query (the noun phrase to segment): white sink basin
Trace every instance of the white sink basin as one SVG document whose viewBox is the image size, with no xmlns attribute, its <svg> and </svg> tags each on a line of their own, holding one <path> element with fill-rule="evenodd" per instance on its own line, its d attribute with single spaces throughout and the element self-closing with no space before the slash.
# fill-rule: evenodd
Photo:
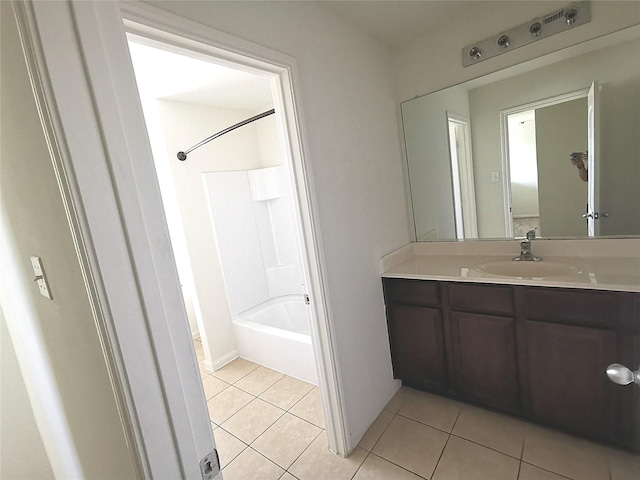
<svg viewBox="0 0 640 480">
<path fill-rule="evenodd" d="M 571 264 L 554 261 L 524 261 L 502 260 L 494 260 L 485 262 L 476 266 L 475 268 L 485 273 L 502 276 L 525 278 L 540 278 L 561 276 L 580 273 L 579 269 Z"/>
</svg>

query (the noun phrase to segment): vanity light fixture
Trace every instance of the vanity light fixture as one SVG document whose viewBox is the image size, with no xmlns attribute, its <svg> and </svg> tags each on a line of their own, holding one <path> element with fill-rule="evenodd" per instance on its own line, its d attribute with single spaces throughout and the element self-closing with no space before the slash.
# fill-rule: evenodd
<svg viewBox="0 0 640 480">
<path fill-rule="evenodd" d="M 497 40 L 497 45 L 502 48 L 508 48 L 510 45 L 510 40 L 508 36 L 506 35 L 501 35 Z"/>
<path fill-rule="evenodd" d="M 464 67 L 477 63 L 530 43 L 587 23 L 591 21 L 590 1 L 587 0 L 573 3 L 562 9 L 553 12 L 545 16 L 536 18 L 526 23 L 498 35 L 464 47 L 462 53 Z"/>
<path fill-rule="evenodd" d="M 482 51 L 477 47 L 472 47 L 469 52 L 470 57 L 475 60 L 479 60 L 482 56 Z"/>
<path fill-rule="evenodd" d="M 533 23 L 532 23 L 529 30 L 532 36 L 537 37 L 541 35 L 542 31 L 542 24 L 539 22 L 535 22 Z"/>
</svg>

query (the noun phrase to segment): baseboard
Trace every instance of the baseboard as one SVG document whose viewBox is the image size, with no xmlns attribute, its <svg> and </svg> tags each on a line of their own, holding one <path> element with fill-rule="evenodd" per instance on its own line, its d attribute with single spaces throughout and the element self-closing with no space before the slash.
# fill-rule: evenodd
<svg viewBox="0 0 640 480">
<path fill-rule="evenodd" d="M 205 368 L 215 371 L 221 368 L 237 358 L 238 358 L 238 351 L 234 349 L 223 356 L 215 359 L 211 362 L 204 361 Z"/>
</svg>

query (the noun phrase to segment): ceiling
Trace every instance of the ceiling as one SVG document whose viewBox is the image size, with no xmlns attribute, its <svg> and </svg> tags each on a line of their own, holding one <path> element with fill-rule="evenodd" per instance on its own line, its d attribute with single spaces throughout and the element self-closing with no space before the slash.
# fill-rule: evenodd
<svg viewBox="0 0 640 480">
<path fill-rule="evenodd" d="M 269 78 L 221 66 L 201 58 L 197 59 L 130 41 L 131 54 L 141 95 L 223 108 L 243 109 L 256 112 L 272 108 L 273 104 Z M 482 12 L 486 14 L 487 2 L 475 0 L 322 0 L 316 3 L 330 11 L 392 48 L 396 48 L 431 31 L 437 31 L 445 26 L 453 29 L 459 19 L 480 16 Z M 498 12 L 504 2 L 496 1 L 493 5 Z"/>
<path fill-rule="evenodd" d="M 130 41 L 129 46 L 140 95 L 146 98 L 171 100 L 226 109 L 239 109 L 254 112 L 271 109 L 273 105 L 270 78 L 222 66 L 211 62 L 147 45 Z"/>
<path fill-rule="evenodd" d="M 425 34 L 430 31 L 440 29 L 446 22 L 453 23 L 458 16 L 467 15 L 478 9 L 486 9 L 486 2 L 483 6 L 480 1 L 439 0 L 340 0 L 322 0 L 319 4 L 339 15 L 389 46 L 395 48 L 405 44 L 416 38 Z"/>
</svg>

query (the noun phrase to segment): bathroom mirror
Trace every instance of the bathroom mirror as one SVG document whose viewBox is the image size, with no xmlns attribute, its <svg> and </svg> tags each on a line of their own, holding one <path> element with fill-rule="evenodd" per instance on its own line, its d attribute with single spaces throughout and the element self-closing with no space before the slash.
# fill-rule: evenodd
<svg viewBox="0 0 640 480">
<path fill-rule="evenodd" d="M 640 55 L 640 26 L 634 26 L 477 79 L 404 102 L 401 107 L 417 241 L 486 238 L 513 238 L 533 227 L 544 238 L 571 238 L 593 236 L 640 236 Z M 580 172 L 570 155 L 575 152 L 588 153 L 582 158 L 585 170 Z"/>
</svg>

